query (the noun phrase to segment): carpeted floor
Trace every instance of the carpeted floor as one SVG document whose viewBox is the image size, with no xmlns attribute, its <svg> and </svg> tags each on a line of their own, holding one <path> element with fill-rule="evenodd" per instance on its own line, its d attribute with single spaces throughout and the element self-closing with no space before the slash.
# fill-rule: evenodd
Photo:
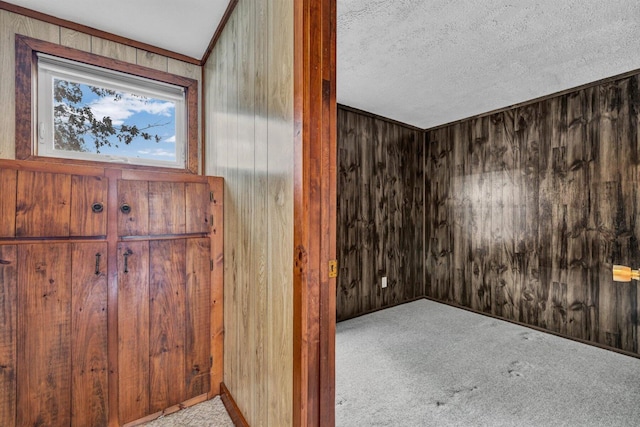
<svg viewBox="0 0 640 427">
<path fill-rule="evenodd" d="M 143 425 L 146 427 L 233 427 L 234 425 L 229 416 L 219 396 L 207 401 L 179 411 L 172 414 L 161 417 Z"/>
<path fill-rule="evenodd" d="M 587 426 L 640 426 L 640 360 L 427 300 L 420 300 L 342 322 L 337 325 L 336 350 L 336 426 L 341 427 L 384 426 Z"/>
</svg>

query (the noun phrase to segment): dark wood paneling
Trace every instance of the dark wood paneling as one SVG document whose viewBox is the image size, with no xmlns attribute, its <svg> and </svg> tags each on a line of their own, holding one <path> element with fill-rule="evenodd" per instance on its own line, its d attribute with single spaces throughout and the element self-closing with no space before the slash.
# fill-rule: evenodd
<svg viewBox="0 0 640 427">
<path fill-rule="evenodd" d="M 106 426 L 107 422 L 108 364 L 107 341 L 107 243 L 73 243 L 71 251 L 72 281 L 72 322 L 71 351 L 72 378 L 71 401 L 72 427 L 95 426 Z"/>
<path fill-rule="evenodd" d="M 627 284 L 611 282 L 612 263 L 640 265 L 638 238 L 640 234 L 639 145 L 637 131 L 640 96 L 637 75 L 562 94 L 556 97 L 426 131 L 425 179 L 426 295 L 512 320 L 539 327 L 574 338 L 591 341 L 627 351 L 638 352 L 637 320 L 638 294 L 636 282 Z"/>
<path fill-rule="evenodd" d="M 17 311 L 17 251 L 16 246 L 0 246 L 0 322 L 1 326 L 0 331 L 0 425 L 8 427 L 16 427 L 16 361 Z"/>
<path fill-rule="evenodd" d="M 423 206 L 424 182 L 423 162 L 424 146 L 421 132 L 410 127 L 346 109 L 338 108 L 338 192 L 337 211 L 338 257 L 340 269 L 337 286 L 337 319 L 341 320 L 384 307 L 397 304 L 423 295 L 423 265 L 422 260 L 424 220 Z M 388 278 L 388 288 L 381 288 L 381 280 L 384 275 Z"/>
<path fill-rule="evenodd" d="M 18 359 L 17 408 L 17 426 L 69 426 L 71 422 L 71 286 L 70 244 L 64 243 L 59 244 L 43 244 L 21 245 L 18 249 L 18 297 L 19 315 Z"/>
<path fill-rule="evenodd" d="M 211 229 L 210 219 L 211 211 L 210 206 L 211 202 L 210 197 L 209 186 L 205 183 L 185 183 L 186 225 L 186 233 L 208 233 Z"/>
</svg>

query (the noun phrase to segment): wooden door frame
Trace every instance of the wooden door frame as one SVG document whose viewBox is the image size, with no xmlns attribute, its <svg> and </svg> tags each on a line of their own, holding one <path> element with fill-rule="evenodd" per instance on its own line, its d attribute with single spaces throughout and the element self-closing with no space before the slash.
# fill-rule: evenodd
<svg viewBox="0 0 640 427">
<path fill-rule="evenodd" d="M 294 2 L 294 91 L 295 146 L 294 151 L 294 318 L 293 426 L 331 426 L 335 424 L 335 348 L 336 278 L 329 278 L 329 261 L 336 258 L 336 126 L 337 116 L 336 93 L 336 0 L 301 0 Z"/>
</svg>

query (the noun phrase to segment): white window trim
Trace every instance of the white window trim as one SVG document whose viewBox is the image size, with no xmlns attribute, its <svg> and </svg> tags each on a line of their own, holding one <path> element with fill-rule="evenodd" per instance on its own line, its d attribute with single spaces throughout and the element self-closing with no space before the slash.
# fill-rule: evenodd
<svg viewBox="0 0 640 427">
<path fill-rule="evenodd" d="M 186 118 L 187 114 L 185 88 L 170 84 L 53 56 L 38 52 L 37 79 L 33 79 L 37 107 L 33 143 L 33 152 L 39 156 L 153 166 L 182 169 L 186 168 L 187 134 Z M 55 149 L 54 142 L 53 97 L 53 83 L 55 78 L 146 96 L 175 103 L 176 131 L 176 161 L 165 160 L 59 150 Z"/>
</svg>

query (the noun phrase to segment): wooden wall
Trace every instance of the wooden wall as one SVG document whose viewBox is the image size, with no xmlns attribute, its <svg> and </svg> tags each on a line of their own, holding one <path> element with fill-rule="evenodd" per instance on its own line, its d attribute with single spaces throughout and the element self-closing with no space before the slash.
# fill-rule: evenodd
<svg viewBox="0 0 640 427">
<path fill-rule="evenodd" d="M 15 34 L 20 34 L 104 56 L 143 66 L 168 72 L 201 81 L 201 67 L 140 49 L 106 40 L 87 34 L 37 20 L 4 10 L 0 10 L 0 77 L 0 130 L 0 158 L 15 159 Z"/>
<path fill-rule="evenodd" d="M 628 351 L 638 353 L 638 283 L 614 283 L 611 278 L 612 263 L 640 266 L 639 238 L 640 234 L 640 143 L 638 139 L 638 117 L 640 105 L 639 76 L 635 75 L 497 113 L 426 131 L 425 177 L 426 295 L 435 298 L 563 334 Z"/>
<path fill-rule="evenodd" d="M 342 320 L 419 297 L 424 295 L 423 233 L 424 229 L 423 198 L 424 191 L 423 154 L 423 131 L 339 106 L 337 123 L 338 131 L 338 172 L 337 239 L 339 267 L 337 290 L 337 319 Z M 381 288 L 381 276 L 387 276 L 388 288 Z"/>
<path fill-rule="evenodd" d="M 282 0 L 240 0 L 205 66 L 206 173 L 225 177 L 225 383 L 251 426 L 287 426 L 292 424 L 293 320 L 293 156 L 294 152 L 293 95 L 293 2 Z"/>
</svg>

